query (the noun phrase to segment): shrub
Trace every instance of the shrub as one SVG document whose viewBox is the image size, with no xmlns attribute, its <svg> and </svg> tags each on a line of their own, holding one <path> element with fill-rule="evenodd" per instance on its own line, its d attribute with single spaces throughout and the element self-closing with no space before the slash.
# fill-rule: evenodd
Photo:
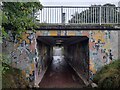
<svg viewBox="0 0 120 90">
<path fill-rule="evenodd" d="M 120 88 L 120 60 L 115 60 L 117 61 L 113 61 L 113 62 L 109 64 L 104 66 L 99 72 L 97 72 L 93 80 L 95 82 L 98 84 L 98 87 L 103 88 Z"/>
<path fill-rule="evenodd" d="M 5 88 L 24 88 L 28 87 L 28 83 L 25 79 L 24 77 L 26 77 L 22 75 L 21 70 L 14 68 L 4 63 L 2 63 L 3 68 L 4 67 L 8 67 L 8 69 L 4 68 L 4 70 L 2 70 L 6 72 L 3 72 L 2 73 L 2 86 L 3 90 Z"/>
</svg>

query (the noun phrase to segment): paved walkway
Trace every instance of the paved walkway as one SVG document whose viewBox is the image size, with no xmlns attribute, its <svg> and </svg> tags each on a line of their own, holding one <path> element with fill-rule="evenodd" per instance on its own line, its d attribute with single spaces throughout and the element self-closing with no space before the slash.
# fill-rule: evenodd
<svg viewBox="0 0 120 90">
<path fill-rule="evenodd" d="M 61 56 L 54 56 L 54 61 L 53 59 L 52 63 L 46 72 L 40 84 L 39 83 L 40 88 L 82 88 L 84 85 L 85 87 L 85 85 L 82 80 L 78 78 L 78 77 L 74 71 L 66 62 L 62 57 L 63 56 L 59 57 Z"/>
</svg>

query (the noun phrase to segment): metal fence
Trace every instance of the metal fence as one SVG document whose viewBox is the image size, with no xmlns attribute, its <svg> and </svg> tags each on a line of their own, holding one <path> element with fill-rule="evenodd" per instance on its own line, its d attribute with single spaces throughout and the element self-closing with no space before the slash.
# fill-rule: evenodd
<svg viewBox="0 0 120 90">
<path fill-rule="evenodd" d="M 37 19 L 41 21 L 38 22 L 42 23 L 55 24 L 101 24 L 99 25 L 104 24 L 116 24 L 120 23 L 120 7 L 110 6 L 97 6 L 83 7 L 79 6 L 81 7 L 65 6 L 44 6 L 42 10 L 38 10 L 40 11 L 36 13 Z"/>
</svg>

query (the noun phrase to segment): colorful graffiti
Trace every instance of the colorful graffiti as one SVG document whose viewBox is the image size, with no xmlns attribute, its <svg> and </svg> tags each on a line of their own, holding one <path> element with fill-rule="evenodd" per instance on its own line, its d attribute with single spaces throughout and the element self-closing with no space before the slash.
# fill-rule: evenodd
<svg viewBox="0 0 120 90">
<path fill-rule="evenodd" d="M 53 31 L 48 31 L 47 34 L 48 32 L 47 36 L 59 36 L 57 35 L 62 36 L 87 36 L 89 39 L 89 52 L 90 56 L 89 54 L 90 64 L 89 62 L 90 66 L 89 65 L 90 72 L 90 79 L 93 79 L 93 77 L 97 70 L 98 72 L 101 68 L 102 67 L 105 65 L 110 63 L 114 60 L 118 58 L 118 38 L 117 40 L 118 36 L 118 31 L 113 31 L 105 30 L 101 31 L 103 30 L 85 30 L 83 31 L 60 31 L 62 32 L 58 31 L 57 34 L 55 30 L 55 32 Z M 44 33 L 41 33 L 41 37 L 43 34 Z"/>
<path fill-rule="evenodd" d="M 24 32 L 21 38 L 16 38 L 14 43 L 12 45 L 9 41 L 5 40 L 7 41 L 4 40 L 4 46 L 3 46 L 5 53 L 9 54 L 9 56 L 11 60 L 10 62 L 13 62 L 10 64 L 14 67 L 21 69 L 23 74 L 26 75 L 26 79 L 27 79 L 31 82 L 37 80 L 37 77 L 40 75 L 38 74 L 43 75 L 43 73 L 41 74 L 42 71 L 45 66 L 46 61 L 44 61 L 45 57 L 41 58 L 39 54 L 42 52 L 45 52 L 46 49 L 41 49 L 44 51 L 40 51 L 37 46 L 37 42 L 36 40 L 38 36 L 87 36 L 89 39 L 88 46 L 89 44 L 89 61 L 90 59 L 89 65 L 90 79 L 92 79 L 95 73 L 101 69 L 101 67 L 112 62 L 114 60 L 118 58 L 118 35 L 117 31 L 107 31 L 109 30 L 103 31 L 99 30 L 79 31 L 58 31 L 52 30 L 54 31 L 48 31 L 43 30 L 39 31 L 36 31 L 36 33 L 30 32 L 32 31 Z M 13 39 L 11 35 L 10 37 L 12 39 Z M 13 46 L 10 46 L 11 45 Z"/>
<path fill-rule="evenodd" d="M 9 38 L 13 41 L 15 42 L 13 43 L 12 44 L 14 46 L 10 46 L 14 49 L 10 49 L 9 45 L 11 45 L 11 43 L 12 42 L 10 42 L 6 40 L 5 39 L 3 45 L 6 43 L 8 43 L 6 47 L 9 47 L 6 49 L 10 50 L 8 52 L 10 53 L 6 54 L 10 57 L 9 59 L 11 63 L 9 64 L 11 65 L 16 68 L 17 68 L 21 69 L 23 74 L 26 76 L 26 80 L 31 81 L 29 82 L 33 82 L 35 80 L 35 76 L 34 74 L 35 70 L 34 59 L 35 59 L 37 55 L 36 48 L 36 44 L 35 46 L 36 42 L 35 33 L 31 32 L 24 32 L 22 36 L 20 37 L 22 38 L 15 38 L 15 40 L 12 39 L 14 38 L 11 38 L 12 36 Z M 5 49 L 4 46 L 3 48 Z"/>
</svg>

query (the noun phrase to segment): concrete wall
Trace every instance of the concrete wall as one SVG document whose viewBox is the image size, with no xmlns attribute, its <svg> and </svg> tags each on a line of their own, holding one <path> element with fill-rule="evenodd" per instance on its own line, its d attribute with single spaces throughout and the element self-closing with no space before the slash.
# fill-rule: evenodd
<svg viewBox="0 0 120 90">
<path fill-rule="evenodd" d="M 26 80 L 30 80 L 28 79 L 31 78 L 33 82 L 34 80 L 37 85 L 40 80 L 36 81 L 37 74 L 36 73 L 38 69 L 42 72 L 43 71 L 41 67 L 39 62 L 42 60 L 39 57 L 39 52 L 41 52 L 41 51 L 37 49 L 37 43 L 36 38 L 39 36 L 59 36 L 57 35 L 63 36 L 67 35 L 68 36 L 87 36 L 89 39 L 88 46 L 89 44 L 89 70 L 90 78 L 91 80 L 96 72 L 96 71 L 100 70 L 104 65 L 108 64 L 113 61 L 117 59 L 118 59 L 118 51 L 120 54 L 120 50 L 117 49 L 120 48 L 120 37 L 118 37 L 120 34 L 118 31 L 102 31 L 98 30 L 84 31 L 66 31 L 68 32 L 63 31 L 62 30 L 60 34 L 59 31 L 48 31 L 40 30 L 42 31 L 38 31 L 35 33 L 28 31 L 27 33 L 23 33 L 23 35 L 21 39 L 20 38 L 16 38 L 14 42 L 10 42 L 4 39 L 3 48 L 3 52 L 9 60 L 9 64 L 10 64 L 14 67 L 21 69 L 23 74 L 26 75 Z M 10 40 L 14 40 L 13 39 L 10 33 Z M 36 68 L 36 64 L 39 64 L 39 68 Z M 43 76 L 44 73 L 40 75 Z M 84 74 L 83 72 L 82 74 Z"/>
<path fill-rule="evenodd" d="M 35 61 L 37 57 L 36 41 L 35 34 L 36 33 L 31 32 L 23 33 L 22 37 L 21 38 L 17 38 L 14 40 L 10 32 L 9 33 L 10 36 L 9 39 L 5 40 L 7 39 L 3 39 L 3 50 L 4 56 L 8 58 L 7 59 L 5 58 L 5 59 L 10 62 L 7 62 L 7 63 L 12 66 L 21 70 L 22 70 L 22 74 L 24 74 L 26 76 L 25 79 L 31 82 L 34 82 L 35 78 L 35 74 L 34 76 L 35 70 Z"/>
<path fill-rule="evenodd" d="M 118 31 L 118 57 L 120 60 L 120 31 Z"/>
<path fill-rule="evenodd" d="M 37 57 L 35 67 L 35 86 L 37 86 L 42 79 L 42 78 L 48 67 L 51 61 L 51 57 L 52 57 L 51 53 L 52 51 L 52 47 L 43 43 L 44 42 L 40 42 L 38 39 L 37 41 Z"/>
<path fill-rule="evenodd" d="M 82 77 L 87 78 L 85 79 L 89 80 L 89 40 L 86 40 L 79 42 L 69 45 L 65 46 L 65 55 L 66 61 L 67 61 L 71 64 L 74 69 L 76 69 L 76 70 L 80 75 L 82 72 Z"/>
<path fill-rule="evenodd" d="M 61 33 L 58 32 L 60 31 L 55 31 L 56 30 L 52 31 L 38 31 L 37 34 L 38 36 L 38 34 L 42 36 L 66 36 L 64 35 L 71 36 L 87 36 L 89 39 L 89 62 L 90 60 L 89 65 L 89 69 L 90 79 L 93 79 L 94 75 L 97 72 L 95 71 L 99 71 L 101 68 L 102 67 L 107 64 L 108 64 L 117 59 L 118 59 L 118 43 L 119 45 L 118 38 L 118 31 L 114 31 L 104 30 L 103 31 L 99 30 L 91 30 L 87 31 L 89 30 L 84 31 L 86 30 L 82 31 L 61 31 Z"/>
<path fill-rule="evenodd" d="M 22 74 L 26 76 L 25 79 L 25 80 L 29 81 L 32 85 L 38 85 L 44 74 L 50 61 L 47 61 L 48 59 L 50 60 L 52 55 L 52 53 L 50 56 L 50 52 L 52 52 L 52 48 L 49 46 L 38 41 L 37 42 L 37 37 L 36 33 L 34 33 L 30 31 L 23 33 L 21 38 L 17 38 L 14 40 L 10 31 L 9 34 L 10 35 L 9 39 L 3 39 L 2 49 L 4 57 L 6 61 L 6 63 L 7 63 L 13 67 L 17 68 L 21 70 L 22 70 Z"/>
</svg>

